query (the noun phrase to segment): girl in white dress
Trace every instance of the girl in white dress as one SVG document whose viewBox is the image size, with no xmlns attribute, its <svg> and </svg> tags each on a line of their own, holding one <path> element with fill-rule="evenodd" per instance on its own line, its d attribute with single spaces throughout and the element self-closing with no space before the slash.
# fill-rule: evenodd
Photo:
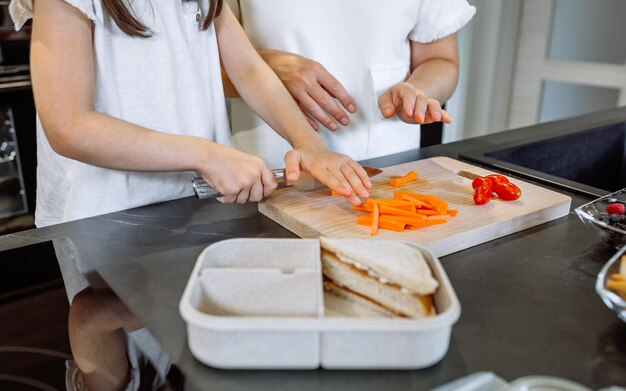
<svg viewBox="0 0 626 391">
<path fill-rule="evenodd" d="M 224 195 L 219 201 L 230 203 L 254 202 L 270 195 L 277 185 L 272 173 L 262 160 L 229 147 L 230 139 L 220 68 L 220 63 L 237 89 L 255 111 L 293 146 L 284 159 L 288 180 L 295 180 L 303 168 L 337 192 L 358 203 L 358 196 L 367 197 L 370 183 L 364 170 L 349 157 L 331 152 L 310 126 L 280 81 L 254 50 L 230 9 L 220 0 L 34 0 L 11 0 L 10 11 L 18 29 L 32 16 L 31 72 L 37 112 L 38 172 L 36 223 L 39 227 L 192 195 L 190 180 L 197 173 Z M 81 257 L 70 244 L 56 248 L 70 299 L 87 284 L 79 272 Z M 118 381 L 128 378 L 128 372 L 112 376 Z M 100 359 L 113 359 L 102 352 Z"/>
</svg>

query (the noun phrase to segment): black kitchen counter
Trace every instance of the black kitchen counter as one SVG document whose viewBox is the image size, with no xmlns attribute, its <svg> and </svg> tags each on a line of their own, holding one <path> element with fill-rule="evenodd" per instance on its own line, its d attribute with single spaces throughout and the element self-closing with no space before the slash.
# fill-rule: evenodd
<svg viewBox="0 0 626 391">
<path fill-rule="evenodd" d="M 216 202 L 187 198 L 0 237 L 0 251 L 67 236 L 85 256 L 106 282 L 153 334 L 184 375 L 189 389 L 234 390 L 381 390 L 427 389 L 476 371 L 492 371 L 507 380 L 529 375 L 547 375 L 564 377 L 596 389 L 611 385 L 626 385 L 626 325 L 604 306 L 594 290 L 595 278 L 601 267 L 615 251 L 581 223 L 573 212 L 566 217 L 441 258 L 443 264 L 461 303 L 461 317 L 453 329 L 449 351 L 441 362 L 429 368 L 416 371 L 251 371 L 217 370 L 202 365 L 191 356 L 186 340 L 186 327 L 178 311 L 179 301 L 198 255 L 209 244 L 233 237 L 295 237 L 290 232 L 258 213 L 256 205 L 222 205 Z M 525 137 L 523 129 L 433 147 L 369 161 L 367 164 L 381 167 L 436 156 L 453 157 L 489 145 L 505 143 Z M 557 189 L 573 198 L 572 209 L 590 200 L 583 196 Z"/>
</svg>

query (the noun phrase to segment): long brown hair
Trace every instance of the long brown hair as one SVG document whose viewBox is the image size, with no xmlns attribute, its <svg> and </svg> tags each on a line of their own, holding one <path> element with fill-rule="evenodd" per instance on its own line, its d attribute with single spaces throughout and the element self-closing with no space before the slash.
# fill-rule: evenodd
<svg viewBox="0 0 626 391">
<path fill-rule="evenodd" d="M 110 15 L 118 27 L 126 34 L 133 37 L 138 37 L 145 38 L 151 36 L 149 29 L 133 15 L 132 11 L 126 6 L 124 0 L 102 0 L 103 6 Z M 223 0 L 210 0 L 210 5 L 207 17 L 206 18 L 203 23 L 203 29 L 205 30 L 209 28 L 216 16 L 220 14 L 223 4 Z"/>
</svg>

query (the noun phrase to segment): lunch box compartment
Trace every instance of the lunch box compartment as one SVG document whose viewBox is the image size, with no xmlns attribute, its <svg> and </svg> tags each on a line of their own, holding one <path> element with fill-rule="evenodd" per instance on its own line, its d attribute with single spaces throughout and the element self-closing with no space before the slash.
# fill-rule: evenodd
<svg viewBox="0 0 626 391">
<path fill-rule="evenodd" d="M 452 326 L 460 316 L 460 304 L 438 259 L 424 247 L 406 243 L 422 252 L 440 286 L 433 296 L 438 315 L 422 319 L 376 317 L 367 311 L 355 310 L 353 303 L 335 296 L 326 316 L 323 290 L 319 240 L 310 239 L 233 239 L 219 242 L 207 247 L 200 255 L 180 303 L 180 312 L 187 325 L 189 347 L 193 355 L 202 362 L 213 367 L 233 369 L 315 369 L 321 367 L 332 369 L 415 369 L 429 366 L 441 360 L 448 349 Z M 387 241 L 376 241 L 384 246 Z"/>
</svg>

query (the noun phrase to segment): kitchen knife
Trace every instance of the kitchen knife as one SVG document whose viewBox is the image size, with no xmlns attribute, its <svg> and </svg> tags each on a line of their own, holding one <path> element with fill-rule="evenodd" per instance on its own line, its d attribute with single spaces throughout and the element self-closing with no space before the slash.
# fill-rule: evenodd
<svg viewBox="0 0 626 391">
<path fill-rule="evenodd" d="M 272 171 L 278 183 L 278 188 L 283 188 L 293 186 L 303 190 L 311 190 L 319 187 L 323 187 L 324 185 L 315 179 L 312 175 L 307 172 L 301 171 L 299 179 L 294 182 L 288 182 L 287 179 L 285 169 L 274 169 Z M 192 185 L 195 194 L 198 199 L 218 198 L 222 196 L 221 193 L 206 183 L 203 178 L 198 176 L 192 179 Z M 369 177 L 375 176 L 383 172 L 381 169 L 364 166 L 363 167 Z"/>
</svg>

